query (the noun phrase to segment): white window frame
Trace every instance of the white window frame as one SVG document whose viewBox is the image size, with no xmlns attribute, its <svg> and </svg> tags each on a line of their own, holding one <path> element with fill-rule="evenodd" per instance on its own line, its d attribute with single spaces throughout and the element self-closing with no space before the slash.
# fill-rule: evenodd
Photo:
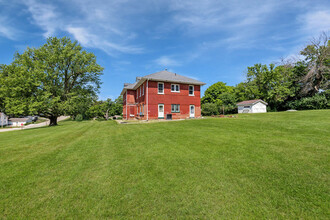
<svg viewBox="0 0 330 220">
<path fill-rule="evenodd" d="M 138 89 L 136 89 L 136 100 L 138 97 Z"/>
<path fill-rule="evenodd" d="M 144 85 L 143 83 L 142 95 L 144 96 Z"/>
<path fill-rule="evenodd" d="M 171 104 L 171 113 L 180 113 L 180 104 Z M 174 111 L 173 109 L 174 106 Z"/>
<path fill-rule="evenodd" d="M 178 84 L 171 84 L 171 92 L 181 93 L 180 92 L 180 85 Z M 174 86 L 175 90 L 177 85 L 178 88 L 178 91 L 174 90 L 172 90 L 172 86 Z"/>
<path fill-rule="evenodd" d="M 188 87 L 188 95 L 190 96 L 194 96 L 194 85 L 190 85 Z M 191 86 L 192 86 L 193 90 L 193 94 L 190 94 L 189 89 Z"/>
<path fill-rule="evenodd" d="M 158 94 L 163 94 L 164 94 L 165 88 L 164 87 L 164 83 L 162 82 L 158 82 L 157 86 L 157 90 Z M 162 84 L 163 86 L 163 92 L 161 93 L 159 91 L 159 84 Z"/>
</svg>

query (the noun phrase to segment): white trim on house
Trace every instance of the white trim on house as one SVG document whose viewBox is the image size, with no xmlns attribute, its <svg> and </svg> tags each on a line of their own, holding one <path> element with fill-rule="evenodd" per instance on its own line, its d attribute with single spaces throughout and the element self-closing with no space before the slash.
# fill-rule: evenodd
<svg viewBox="0 0 330 220">
<path fill-rule="evenodd" d="M 171 84 L 171 92 L 180 93 L 180 84 Z M 174 86 L 174 90 L 173 91 L 172 86 Z"/>
<path fill-rule="evenodd" d="M 157 85 L 157 93 L 160 94 L 164 94 L 164 90 L 165 90 L 164 86 L 164 82 L 158 82 Z M 163 92 L 161 92 L 163 93 L 159 92 L 159 85 L 162 84 L 163 86 Z"/>
<path fill-rule="evenodd" d="M 195 105 L 189 105 L 189 117 L 191 118 L 195 118 Z M 193 111 L 191 111 L 192 108 L 190 107 L 193 107 Z"/>
<path fill-rule="evenodd" d="M 165 113 L 164 108 L 164 104 L 158 104 L 158 118 L 163 119 L 164 119 L 164 114 L 165 116 L 164 111 Z M 162 106 L 162 111 L 160 111 L 160 106 Z"/>
</svg>

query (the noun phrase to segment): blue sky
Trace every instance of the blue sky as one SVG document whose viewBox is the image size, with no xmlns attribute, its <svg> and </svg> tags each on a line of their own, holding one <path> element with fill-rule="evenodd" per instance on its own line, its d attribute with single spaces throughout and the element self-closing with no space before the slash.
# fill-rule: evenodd
<svg viewBox="0 0 330 220">
<path fill-rule="evenodd" d="M 276 62 L 282 57 L 288 57 L 296 55 L 308 42 L 313 37 L 317 37 L 321 31 L 330 31 L 330 1 L 315 0 L 311 1 L 272 0 L 268 1 L 203 0 L 199 1 L 189 0 L 68 0 L 51 1 L 27 0 L 23 1 L 9 0 L 0 0 L 0 63 L 8 64 L 12 61 L 15 50 L 21 52 L 28 46 L 37 47 L 45 43 L 45 39 L 49 36 L 68 36 L 77 41 L 88 51 L 95 53 L 99 64 L 105 68 L 102 78 L 103 84 L 99 95 L 101 99 L 118 97 L 122 89 L 124 82 L 134 82 L 136 76 L 142 76 L 165 69 L 203 81 L 207 84 L 202 91 L 215 82 L 222 81 L 230 85 L 235 85 L 244 80 L 244 76 L 247 66 L 251 66 L 257 63 L 265 63 Z"/>
</svg>

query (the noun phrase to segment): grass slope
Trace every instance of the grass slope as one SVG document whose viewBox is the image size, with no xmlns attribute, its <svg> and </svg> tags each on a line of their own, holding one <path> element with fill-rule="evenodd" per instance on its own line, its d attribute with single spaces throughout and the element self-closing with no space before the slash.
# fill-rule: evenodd
<svg viewBox="0 0 330 220">
<path fill-rule="evenodd" d="M 211 119 L 174 122 L 131 125 L 118 125 L 113 121 L 103 122 L 92 121 L 80 122 L 62 122 L 56 127 L 0 133 L 0 218 L 124 218 L 308 218 L 328 219 L 329 215 L 329 179 L 330 110 L 240 115 L 234 119 Z"/>
</svg>

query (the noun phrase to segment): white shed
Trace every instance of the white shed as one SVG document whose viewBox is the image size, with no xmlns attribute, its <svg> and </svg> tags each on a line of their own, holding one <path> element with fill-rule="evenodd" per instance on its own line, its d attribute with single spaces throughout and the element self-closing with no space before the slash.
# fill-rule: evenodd
<svg viewBox="0 0 330 220">
<path fill-rule="evenodd" d="M 268 104 L 264 101 L 260 99 L 256 100 L 250 100 L 244 101 L 237 103 L 238 109 L 238 113 L 263 113 L 267 112 L 267 108 L 266 107 Z"/>
</svg>

